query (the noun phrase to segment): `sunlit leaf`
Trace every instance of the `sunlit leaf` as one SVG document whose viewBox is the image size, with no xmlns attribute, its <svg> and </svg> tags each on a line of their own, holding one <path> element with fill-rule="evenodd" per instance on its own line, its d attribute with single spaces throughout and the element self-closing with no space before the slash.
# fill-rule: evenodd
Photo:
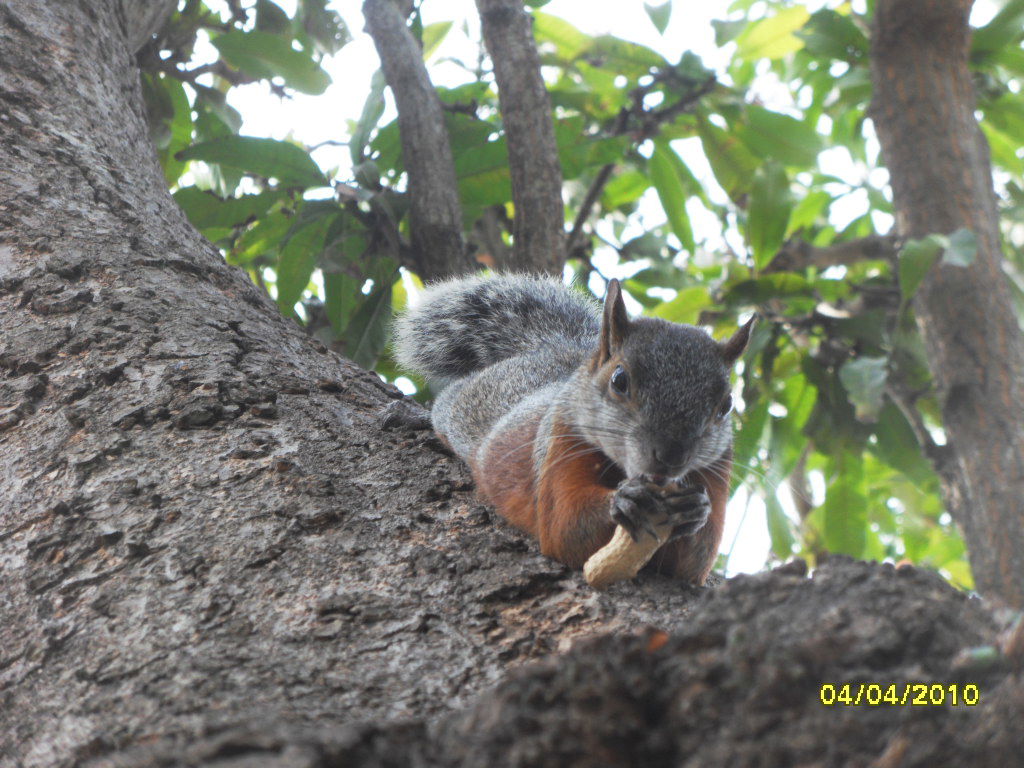
<svg viewBox="0 0 1024 768">
<path fill-rule="evenodd" d="M 705 153 L 719 183 L 723 187 L 733 200 L 738 200 L 748 191 L 759 163 L 738 137 L 725 131 L 712 123 L 705 117 L 698 115 L 698 133 L 701 139 Z"/>
<path fill-rule="evenodd" d="M 651 185 L 651 180 L 645 175 L 636 171 L 627 171 L 612 178 L 604 188 L 601 199 L 602 205 L 606 210 L 613 210 L 627 204 L 632 203 L 639 199 Z"/>
<path fill-rule="evenodd" d="M 867 57 L 869 44 L 867 38 L 850 15 L 838 13 L 830 9 L 823 9 L 813 14 L 805 25 L 795 33 L 804 43 L 807 51 L 815 56 L 856 63 Z"/>
<path fill-rule="evenodd" d="M 817 222 L 820 217 L 827 215 L 827 208 L 831 203 L 833 199 L 829 193 L 823 190 L 812 190 L 795 205 L 790 216 L 786 237 L 791 236 L 802 229 L 809 228 Z"/>
<path fill-rule="evenodd" d="M 425 60 L 429 60 L 446 37 L 453 25 L 453 21 L 442 21 L 427 25 L 423 29 L 422 37 L 423 55 Z"/>
<path fill-rule="evenodd" d="M 747 112 L 749 124 L 739 129 L 739 134 L 747 146 L 760 157 L 777 161 L 788 166 L 815 166 L 818 154 L 823 148 L 822 138 L 812 126 L 801 120 L 754 105 L 749 105 Z"/>
<path fill-rule="evenodd" d="M 673 232 L 680 241 L 685 249 L 691 252 L 695 249 L 694 236 L 685 206 L 687 197 L 682 180 L 675 166 L 682 162 L 666 142 L 656 142 L 649 164 L 651 180 L 656 190 Z"/>
<path fill-rule="evenodd" d="M 534 34 L 539 44 L 549 44 L 554 48 L 561 59 L 571 61 L 580 56 L 585 49 L 591 45 L 593 38 L 581 32 L 571 24 L 563 19 L 543 12 L 533 12 L 533 27 Z"/>
<path fill-rule="evenodd" d="M 674 299 L 661 304 L 652 311 L 652 315 L 675 323 L 696 324 L 702 311 L 713 303 L 706 286 L 692 286 L 679 291 Z"/>
<path fill-rule="evenodd" d="M 244 32 L 235 30 L 216 37 L 211 41 L 228 63 L 255 77 L 269 79 L 280 76 L 286 85 L 304 93 L 313 94 L 323 93 L 331 82 L 330 76 L 306 53 L 295 50 L 287 39 L 270 33 L 254 31 Z"/>
<path fill-rule="evenodd" d="M 179 153 L 178 158 L 185 160 L 201 160 L 267 178 L 276 178 L 282 185 L 289 186 L 311 187 L 322 186 L 327 181 L 308 153 L 291 143 L 267 138 L 232 136 L 219 140 L 197 144 Z"/>
<path fill-rule="evenodd" d="M 789 182 L 784 169 L 779 163 L 769 161 L 756 172 L 750 195 L 747 225 L 747 239 L 753 253 L 755 266 L 760 269 L 765 267 L 774 257 L 783 243 L 792 206 L 792 197 L 789 187 Z"/>
<path fill-rule="evenodd" d="M 204 230 L 211 227 L 234 227 L 239 226 L 264 213 L 276 202 L 282 198 L 282 192 L 267 192 L 223 199 L 209 192 L 205 192 L 193 187 L 187 187 L 177 191 L 174 195 L 175 200 L 185 212 L 191 222 L 197 229 Z"/>
<path fill-rule="evenodd" d="M 736 38 L 737 54 L 744 59 L 774 59 L 781 58 L 802 48 L 804 43 L 793 33 L 804 25 L 810 17 L 809 11 L 802 4 L 783 9 L 773 16 L 753 22 Z"/>
</svg>

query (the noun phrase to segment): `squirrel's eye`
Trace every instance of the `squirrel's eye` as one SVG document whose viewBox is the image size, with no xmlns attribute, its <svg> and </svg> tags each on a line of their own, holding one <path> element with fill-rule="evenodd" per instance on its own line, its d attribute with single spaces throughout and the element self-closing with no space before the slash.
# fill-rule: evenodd
<svg viewBox="0 0 1024 768">
<path fill-rule="evenodd" d="M 629 388 L 629 376 L 622 366 L 618 366 L 613 373 L 610 379 L 610 386 L 615 392 L 621 395 L 627 395 Z"/>
<path fill-rule="evenodd" d="M 733 405 L 733 400 L 731 394 L 726 396 L 720 405 L 717 413 L 718 419 L 723 419 L 731 412 Z"/>
</svg>

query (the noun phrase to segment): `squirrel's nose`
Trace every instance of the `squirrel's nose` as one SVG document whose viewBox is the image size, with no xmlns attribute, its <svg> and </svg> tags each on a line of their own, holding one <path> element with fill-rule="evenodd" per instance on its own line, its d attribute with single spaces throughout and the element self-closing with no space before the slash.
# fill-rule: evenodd
<svg viewBox="0 0 1024 768">
<path fill-rule="evenodd" d="M 664 443 L 654 447 L 653 452 L 653 457 L 655 461 L 663 470 L 662 474 L 671 474 L 672 470 L 677 470 L 684 466 L 689 461 L 690 455 L 690 451 L 680 443 Z"/>
</svg>

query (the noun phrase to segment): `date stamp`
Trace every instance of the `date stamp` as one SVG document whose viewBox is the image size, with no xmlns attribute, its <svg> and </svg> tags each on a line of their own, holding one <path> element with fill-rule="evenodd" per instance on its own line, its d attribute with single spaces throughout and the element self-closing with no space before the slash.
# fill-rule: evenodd
<svg viewBox="0 0 1024 768">
<path fill-rule="evenodd" d="M 836 685 L 825 683 L 820 686 L 819 699 L 824 706 L 944 706 L 976 706 L 980 700 L 980 690 L 976 684 L 898 683 L 848 683 Z"/>
</svg>

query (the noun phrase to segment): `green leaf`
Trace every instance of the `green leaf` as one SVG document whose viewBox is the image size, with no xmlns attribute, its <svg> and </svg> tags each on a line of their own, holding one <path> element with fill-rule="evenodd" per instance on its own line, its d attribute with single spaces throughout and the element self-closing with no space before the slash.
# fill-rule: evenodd
<svg viewBox="0 0 1024 768">
<path fill-rule="evenodd" d="M 949 236 L 947 245 L 943 254 L 942 263 L 947 265 L 961 267 L 968 267 L 974 262 L 978 249 L 978 240 L 976 235 L 971 231 L 965 228 L 961 228 Z"/>
<path fill-rule="evenodd" d="M 762 304 L 770 300 L 792 297 L 808 297 L 813 296 L 813 287 L 804 276 L 789 272 L 778 272 L 763 275 L 751 280 L 744 280 L 733 285 L 726 293 L 726 299 L 730 304 L 739 305 L 752 305 Z"/>
<path fill-rule="evenodd" d="M 734 462 L 738 471 L 733 475 L 731 493 L 737 488 L 751 469 L 752 460 L 757 454 L 765 427 L 769 418 L 768 409 L 770 404 L 765 398 L 755 404 L 749 404 L 742 415 L 741 424 L 734 441 Z"/>
<path fill-rule="evenodd" d="M 810 19 L 810 13 L 805 7 L 800 5 L 782 9 L 773 16 L 753 22 L 736 38 L 737 54 L 740 58 L 749 60 L 781 58 L 802 48 L 804 42 L 794 35 L 795 31 L 801 28 Z"/>
<path fill-rule="evenodd" d="M 263 214 L 284 195 L 279 192 L 267 192 L 224 199 L 210 192 L 205 192 L 195 187 L 185 187 L 174 193 L 174 199 L 185 212 L 192 224 L 199 230 L 204 230 L 214 227 L 225 227 L 230 228 L 242 225 Z"/>
<path fill-rule="evenodd" d="M 843 451 L 831 462 L 832 468 L 830 475 L 832 480 L 827 490 L 824 504 L 812 514 L 812 518 L 819 516 L 824 542 L 830 552 L 860 557 L 865 549 L 867 538 L 867 499 L 863 486 L 863 463 L 860 456 L 848 451 Z"/>
<path fill-rule="evenodd" d="M 813 14 L 805 26 L 795 34 L 804 41 L 806 50 L 815 57 L 845 61 L 852 64 L 864 60 L 868 54 L 869 44 L 866 36 L 848 14 L 842 14 L 830 9 L 824 9 Z"/>
<path fill-rule="evenodd" d="M 559 58 L 570 63 L 580 57 L 584 50 L 592 44 L 593 38 L 581 32 L 573 25 L 561 18 L 542 12 L 533 12 L 534 21 L 533 26 L 534 35 L 542 50 L 544 44 L 548 44 L 554 48 Z"/>
<path fill-rule="evenodd" d="M 787 176 L 781 164 L 770 160 L 756 172 L 750 196 L 747 223 L 747 239 L 753 253 L 755 265 L 758 269 L 762 269 L 770 263 L 783 243 L 793 203 Z"/>
<path fill-rule="evenodd" d="M 668 69 L 671 65 L 665 58 L 649 47 L 627 41 L 611 35 L 604 35 L 594 39 L 583 55 L 593 60 L 599 61 L 601 66 L 632 79 L 636 79 L 648 74 L 654 69 Z"/>
<path fill-rule="evenodd" d="M 287 14 L 277 5 L 269 0 L 257 0 L 255 8 L 256 14 L 256 20 L 255 27 L 257 31 L 277 34 L 288 33 L 290 38 L 291 26 L 291 21 Z"/>
<path fill-rule="evenodd" d="M 584 129 L 583 118 L 574 116 L 556 121 L 555 127 L 555 137 L 563 173 L 563 178 L 567 180 L 577 178 L 588 168 L 616 162 L 625 154 L 628 144 L 628 138 L 624 136 L 598 137 L 588 135 Z"/>
<path fill-rule="evenodd" d="M 466 148 L 455 156 L 454 163 L 464 217 L 468 223 L 475 218 L 478 210 L 491 205 L 502 204 L 511 200 L 511 183 L 505 139 L 503 136 L 500 140 Z"/>
<path fill-rule="evenodd" d="M 670 301 L 662 303 L 651 312 L 652 315 L 675 323 L 696 324 L 702 311 L 713 303 L 708 288 L 704 286 L 692 286 L 678 291 L 677 296 Z"/>
<path fill-rule="evenodd" d="M 269 79 L 276 76 L 282 78 L 287 86 L 308 94 L 322 94 L 331 83 L 331 79 L 307 53 L 295 50 L 285 38 L 265 32 L 244 32 L 236 30 L 218 36 L 211 41 L 228 63 L 255 77 Z"/>
<path fill-rule="evenodd" d="M 819 189 L 810 191 L 805 197 L 796 204 L 790 216 L 786 234 L 787 238 L 801 230 L 810 229 L 818 220 L 820 216 L 827 215 L 827 209 L 833 199 L 829 193 Z"/>
<path fill-rule="evenodd" d="M 387 85 L 383 72 L 379 68 L 371 78 L 370 90 L 364 103 L 360 117 L 351 135 L 349 143 L 350 156 L 354 165 L 358 164 L 363 161 L 366 147 L 371 133 L 376 127 L 385 109 L 384 91 Z"/>
<path fill-rule="evenodd" d="M 300 0 L 296 16 L 296 22 L 301 25 L 301 29 L 312 41 L 316 50 L 322 54 L 335 54 L 352 39 L 351 35 L 344 21 L 337 12 L 326 10 L 326 0 Z"/>
<path fill-rule="evenodd" d="M 654 148 L 649 164 L 651 180 L 656 190 L 673 232 L 682 244 L 683 248 L 692 253 L 695 249 L 694 235 L 685 207 L 687 196 L 683 181 L 675 167 L 682 162 L 667 142 L 655 141 Z"/>
<path fill-rule="evenodd" d="M 429 60 L 446 37 L 453 25 L 453 21 L 442 21 L 427 25 L 423 28 L 422 39 L 423 56 L 424 60 Z"/>
<path fill-rule="evenodd" d="M 972 59 L 983 58 L 987 55 L 1021 40 L 1024 35 L 1024 0 L 1008 0 L 987 25 L 973 31 L 971 49 Z"/>
<path fill-rule="evenodd" d="M 784 560 L 790 557 L 793 553 L 793 549 L 796 542 L 793 523 L 786 514 L 775 493 L 770 491 L 764 497 L 766 508 L 767 526 L 771 542 L 772 553 L 777 557 Z"/>
<path fill-rule="evenodd" d="M 1002 169 L 1018 175 L 1024 175 L 1024 161 L 1016 155 L 1020 147 L 1020 142 L 996 128 L 987 121 L 983 121 L 980 125 L 991 148 L 993 164 Z"/>
<path fill-rule="evenodd" d="M 391 314 L 392 280 L 375 288 L 349 322 L 345 333 L 346 355 L 357 364 L 368 369 L 372 368 L 380 354 L 387 345 Z"/>
<path fill-rule="evenodd" d="M 697 129 L 706 155 L 718 182 L 734 201 L 739 201 L 749 189 L 753 176 L 760 164 L 736 135 L 729 133 L 710 122 L 705 116 L 697 114 Z"/>
<path fill-rule="evenodd" d="M 236 264 L 242 264 L 250 261 L 257 257 L 274 254 L 284 241 L 293 223 L 293 219 L 279 211 L 274 211 L 262 218 L 239 236 L 228 256 L 229 263 Z"/>
<path fill-rule="evenodd" d="M 882 409 L 875 427 L 876 442 L 871 447 L 872 452 L 888 465 L 903 473 L 920 488 L 933 486 L 937 479 L 930 462 L 924 455 L 913 430 L 901 411 L 892 402 L 888 402 Z"/>
<path fill-rule="evenodd" d="M 164 170 L 165 178 L 169 185 L 178 182 L 186 164 L 177 158 L 177 154 L 190 145 L 192 141 L 193 131 L 192 108 L 181 82 L 173 78 L 161 76 L 159 84 L 167 95 L 167 102 L 170 108 L 170 115 L 167 124 L 169 134 L 166 142 L 159 151 L 160 162 Z"/>
<path fill-rule="evenodd" d="M 613 177 L 604 188 L 601 200 L 603 208 L 608 211 L 614 210 L 620 207 L 634 202 L 639 199 L 652 183 L 647 176 L 637 171 L 629 170 Z"/>
<path fill-rule="evenodd" d="M 903 247 L 898 255 L 899 273 L 899 282 L 904 302 L 909 301 L 915 294 L 928 271 L 938 258 L 947 240 L 943 236 L 934 234 L 919 240 L 909 240 Z"/>
<path fill-rule="evenodd" d="M 277 303 L 283 314 L 290 316 L 294 316 L 294 307 L 307 287 L 320 255 L 323 250 L 327 233 L 333 222 L 330 216 L 321 216 L 299 229 L 289 238 L 282 248 L 276 269 L 277 273 Z"/>
<path fill-rule="evenodd" d="M 861 421 L 876 421 L 883 405 L 888 372 L 888 358 L 863 356 L 845 362 L 839 370 L 839 378 L 847 392 L 850 402 L 854 405 L 856 418 Z"/>
<path fill-rule="evenodd" d="M 268 178 L 276 178 L 283 186 L 310 187 L 324 186 L 327 182 L 322 173 L 306 151 L 291 143 L 267 138 L 234 136 L 195 145 L 178 154 L 181 160 L 200 160 Z"/>
<path fill-rule="evenodd" d="M 191 84 L 196 93 L 197 109 L 208 109 L 228 128 L 230 133 L 236 133 L 241 129 L 242 119 L 238 111 L 229 105 L 226 100 L 226 95 L 217 89 L 195 84 Z"/>
<path fill-rule="evenodd" d="M 747 109 L 747 117 L 750 124 L 739 127 L 738 132 L 744 143 L 748 147 L 761 158 L 776 160 L 788 166 L 803 167 L 815 166 L 819 152 L 823 149 L 823 140 L 812 125 L 784 114 L 777 113 L 751 104 Z"/>
<path fill-rule="evenodd" d="M 361 296 L 361 288 L 363 281 L 342 272 L 333 272 L 329 273 L 325 271 L 323 275 L 325 292 L 325 310 L 329 321 L 336 336 L 340 338 L 359 304 Z"/>
<path fill-rule="evenodd" d="M 664 0 L 661 4 L 655 5 L 650 3 L 644 2 L 644 8 L 652 23 L 660 34 L 664 34 L 670 20 L 672 9 L 672 0 Z"/>
<path fill-rule="evenodd" d="M 722 20 L 713 20 L 712 23 L 715 33 L 715 45 L 721 48 L 732 41 L 746 28 L 748 22 L 744 19 L 732 20 L 734 21 Z"/>
</svg>

